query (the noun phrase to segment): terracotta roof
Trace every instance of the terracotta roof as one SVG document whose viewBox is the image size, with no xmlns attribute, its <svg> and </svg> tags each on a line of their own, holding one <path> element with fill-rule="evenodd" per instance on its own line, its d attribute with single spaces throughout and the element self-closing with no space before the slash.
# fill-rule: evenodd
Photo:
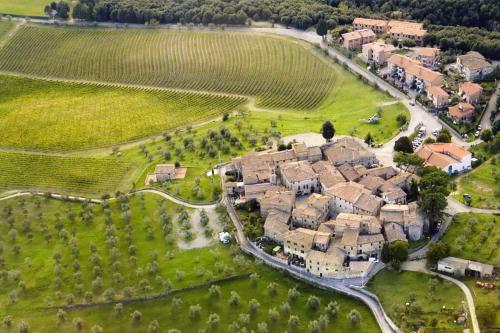
<svg viewBox="0 0 500 333">
<path fill-rule="evenodd" d="M 257 199 L 263 196 L 268 191 L 282 191 L 286 188 L 268 183 L 259 183 L 261 184 L 244 185 L 245 197 L 250 199 L 253 198 Z"/>
<path fill-rule="evenodd" d="M 358 182 L 366 188 L 371 191 L 375 191 L 384 183 L 384 179 L 381 178 L 376 176 L 370 175 L 366 175 Z"/>
<path fill-rule="evenodd" d="M 157 164 L 155 168 L 155 174 L 171 174 L 173 173 L 175 169 L 175 165 L 173 164 Z"/>
<path fill-rule="evenodd" d="M 369 175 L 376 176 L 380 177 L 384 179 L 388 179 L 398 174 L 398 172 L 394 167 L 390 166 L 385 166 L 387 167 L 380 167 L 369 169 L 367 169 L 366 174 Z"/>
<path fill-rule="evenodd" d="M 303 228 L 297 228 L 297 229 L 290 231 L 286 232 L 284 236 L 286 240 L 287 241 L 294 242 L 303 245 L 307 249 L 311 249 L 314 241 L 315 231 Z"/>
<path fill-rule="evenodd" d="M 292 160 L 296 158 L 295 152 L 292 150 L 285 150 L 281 151 L 278 151 L 270 153 L 273 162 L 276 162 L 288 160 Z"/>
<path fill-rule="evenodd" d="M 384 27 L 389 23 L 385 20 L 374 19 L 364 18 L 358 17 L 353 20 L 353 24 L 359 24 L 377 26 Z"/>
<path fill-rule="evenodd" d="M 371 213 L 375 213 L 381 205 L 382 203 L 382 199 L 378 197 L 368 193 L 362 193 L 354 204 L 355 207 L 364 211 L 370 212 Z"/>
<path fill-rule="evenodd" d="M 359 231 L 358 229 L 346 229 L 343 234 L 342 237 L 341 241 L 341 245 L 346 246 L 357 246 L 358 243 Z"/>
<path fill-rule="evenodd" d="M 285 164 L 280 166 L 281 172 L 283 177 L 290 182 L 299 182 L 305 180 L 317 178 L 317 175 L 312 168 L 309 162 L 305 161 L 301 161 L 295 162 Z"/>
<path fill-rule="evenodd" d="M 485 58 L 484 56 L 479 53 L 474 51 L 471 51 L 463 55 L 458 56 L 463 66 L 473 70 L 487 67 L 492 66 Z"/>
<path fill-rule="evenodd" d="M 406 35 L 419 37 L 423 37 L 427 32 L 426 30 L 420 29 L 411 29 L 413 28 L 395 26 L 390 29 L 390 33 L 393 34 L 401 34 Z"/>
<path fill-rule="evenodd" d="M 380 226 L 380 223 L 377 217 L 368 215 L 363 215 L 347 213 L 341 213 L 337 215 L 333 225 L 339 225 L 346 226 L 350 228 L 359 228 L 361 223 L 368 224 L 374 224 Z"/>
<path fill-rule="evenodd" d="M 461 102 L 456 105 L 448 108 L 448 112 L 450 116 L 461 119 L 470 117 L 474 112 L 474 106 L 468 103 L 462 102 Z"/>
<path fill-rule="evenodd" d="M 423 28 L 423 23 L 406 21 L 392 20 L 391 19 L 388 23 L 388 25 L 391 29 L 391 30 L 396 27 L 412 29 L 418 30 L 422 30 Z"/>
<path fill-rule="evenodd" d="M 430 86 L 427 90 L 428 93 L 433 96 L 437 96 L 445 98 L 449 98 L 449 94 L 440 87 L 438 86 Z"/>
<path fill-rule="evenodd" d="M 459 90 L 466 94 L 466 95 L 470 95 L 481 94 L 483 90 L 481 86 L 478 84 L 470 82 L 465 82 L 459 85 Z"/>
<path fill-rule="evenodd" d="M 329 161 L 335 164 L 340 163 L 349 162 L 349 163 L 360 160 L 366 158 L 375 158 L 375 155 L 370 151 L 361 145 L 356 139 L 347 137 L 336 140 L 333 144 L 324 149 L 324 154 Z"/>
<path fill-rule="evenodd" d="M 382 193 L 383 196 L 392 201 L 395 200 L 402 198 L 406 198 L 406 192 L 405 192 L 399 187 L 389 182 L 392 186 L 388 189 L 383 192 Z"/>
<path fill-rule="evenodd" d="M 314 238 L 314 243 L 323 245 L 328 246 L 331 237 L 331 233 L 327 232 L 316 231 Z"/>
<path fill-rule="evenodd" d="M 357 244 L 360 245 L 371 243 L 382 242 L 386 241 L 385 240 L 382 234 L 378 233 L 380 234 L 366 235 L 359 235 L 358 239 L 357 240 Z"/>
<path fill-rule="evenodd" d="M 404 68 L 406 73 L 416 76 L 418 78 L 428 82 L 432 85 L 440 85 L 443 78 L 443 74 L 429 69 L 419 64 L 419 62 L 408 57 L 397 54 L 392 54 L 388 59 L 388 63 L 391 63 L 399 67 Z"/>
<path fill-rule="evenodd" d="M 322 266 L 328 264 L 341 266 L 343 264 L 345 257 L 345 253 L 340 249 L 331 246 L 326 252 L 319 251 L 315 250 L 312 250 L 307 253 L 306 260 L 310 260 L 315 263 L 319 262 Z"/>
<path fill-rule="evenodd" d="M 306 145 L 303 143 L 295 143 L 293 144 L 292 145 L 292 149 L 296 154 L 305 153 L 306 153 L 308 149 Z"/>
<path fill-rule="evenodd" d="M 442 168 L 444 168 L 453 163 L 461 162 L 465 157 L 470 155 L 470 152 L 452 143 L 436 143 L 425 145 L 418 150 L 417 150 L 416 154 L 424 160 L 428 164 L 436 166 Z"/>
<path fill-rule="evenodd" d="M 440 54 L 440 50 L 439 48 L 423 47 L 422 47 L 415 48 L 416 53 L 417 52 L 419 56 L 424 57 L 435 57 L 439 55 Z"/>
<path fill-rule="evenodd" d="M 407 241 L 406 234 L 405 234 L 402 226 L 398 224 L 394 223 L 388 223 L 384 225 L 384 231 L 388 242 L 391 243 L 395 241 Z"/>
<path fill-rule="evenodd" d="M 342 38 L 346 40 L 353 40 L 363 38 L 374 37 L 375 35 L 375 33 L 370 29 L 359 29 L 361 30 L 357 30 L 350 32 L 349 32 L 342 34 Z"/>
<path fill-rule="evenodd" d="M 328 206 L 329 201 L 329 197 L 326 196 L 321 194 L 315 193 L 313 193 L 307 198 L 306 203 L 309 205 L 318 209 L 323 209 L 323 207 Z"/>
<path fill-rule="evenodd" d="M 282 234 L 286 233 L 289 229 L 288 222 L 290 218 L 290 213 L 283 212 L 275 209 L 271 209 L 268 214 L 265 221 L 264 228 Z"/>
<path fill-rule="evenodd" d="M 382 52 L 391 52 L 396 50 L 397 48 L 391 44 L 387 44 L 383 42 L 380 42 L 376 41 L 376 42 L 365 44 L 364 43 L 363 48 L 371 48 L 373 52 L 377 52 L 375 53 Z"/>
<path fill-rule="evenodd" d="M 412 173 L 408 172 L 405 171 L 395 176 L 390 178 L 389 181 L 395 185 L 400 186 L 405 183 L 410 183 L 413 179 L 417 181 L 417 183 L 420 179 L 420 177 Z"/>
<path fill-rule="evenodd" d="M 325 192 L 328 194 L 342 199 L 353 204 L 357 201 L 361 194 L 368 191 L 361 185 L 353 182 L 346 182 L 344 183 L 340 183 L 331 188 L 327 189 Z"/>
<path fill-rule="evenodd" d="M 345 163 L 337 167 L 338 170 L 346 180 L 350 181 L 354 181 L 358 180 L 360 176 L 359 175 L 357 171 L 351 165 L 347 163 Z"/>
<path fill-rule="evenodd" d="M 290 208 L 294 206 L 293 205 L 295 201 L 295 192 L 293 191 L 280 191 L 270 190 L 265 193 L 263 197 L 260 198 L 260 204 L 272 204 L 276 205 L 279 204 L 283 204 L 289 206 Z"/>
<path fill-rule="evenodd" d="M 319 175 L 319 180 L 323 187 L 327 188 L 332 187 L 338 183 L 345 182 L 345 178 L 343 176 L 330 162 L 326 161 L 318 161 L 312 165 L 313 170 Z"/>
</svg>

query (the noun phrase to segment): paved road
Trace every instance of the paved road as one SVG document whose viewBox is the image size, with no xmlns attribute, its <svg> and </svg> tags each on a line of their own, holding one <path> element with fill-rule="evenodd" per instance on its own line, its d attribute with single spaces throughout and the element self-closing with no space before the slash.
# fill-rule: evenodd
<svg viewBox="0 0 500 333">
<path fill-rule="evenodd" d="M 252 243 L 248 241 L 243 232 L 243 228 L 239 220 L 233 207 L 226 198 L 225 201 L 229 215 L 236 228 L 236 236 L 239 244 L 243 251 L 263 261 L 267 264 L 276 268 L 285 270 L 289 272 L 297 278 L 327 288 L 358 299 L 362 301 L 369 307 L 376 319 L 383 333 L 388 333 L 401 332 L 386 314 L 380 303 L 363 290 L 358 288 L 351 288 L 350 285 L 364 285 L 366 279 L 346 279 L 342 280 L 321 278 L 306 272 L 277 259 L 267 254 L 258 248 Z"/>
<path fill-rule="evenodd" d="M 496 214 L 500 214 L 500 210 L 496 209 L 486 209 L 470 207 L 462 203 L 451 196 L 448 196 L 447 201 L 448 201 L 448 205 L 445 211 L 447 214 L 454 215 L 460 213 L 475 213 Z"/>
<path fill-rule="evenodd" d="M 441 278 L 449 281 L 457 285 L 463 292 L 465 296 L 469 311 L 469 317 L 472 324 L 473 332 L 476 333 L 480 333 L 480 330 L 477 318 L 475 306 L 473 296 L 468 287 L 462 282 L 456 279 L 449 276 L 427 270 L 425 265 L 425 261 L 408 261 L 402 264 L 402 269 L 404 270 L 425 273 L 433 276 L 437 276 Z"/>
<path fill-rule="evenodd" d="M 500 83 L 498 83 L 495 91 L 489 101 L 487 109 L 484 114 L 481 120 L 480 124 L 483 129 L 491 127 L 491 123 L 490 119 L 492 111 L 496 110 L 496 105 L 498 97 L 500 93 Z M 498 114 L 497 117 L 498 119 Z"/>
</svg>

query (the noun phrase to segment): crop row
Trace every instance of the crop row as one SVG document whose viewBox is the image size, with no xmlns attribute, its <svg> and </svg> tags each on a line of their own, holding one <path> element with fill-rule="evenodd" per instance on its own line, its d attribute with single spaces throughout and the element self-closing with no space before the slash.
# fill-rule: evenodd
<svg viewBox="0 0 500 333">
<path fill-rule="evenodd" d="M 19 30 L 0 53 L 0 70 L 43 76 L 175 88 L 256 96 L 260 106 L 272 108 L 313 109 L 331 92 L 335 79 L 333 70 L 301 44 L 274 37 L 240 32 L 178 32 L 155 30 L 106 30 L 26 26 Z"/>
</svg>

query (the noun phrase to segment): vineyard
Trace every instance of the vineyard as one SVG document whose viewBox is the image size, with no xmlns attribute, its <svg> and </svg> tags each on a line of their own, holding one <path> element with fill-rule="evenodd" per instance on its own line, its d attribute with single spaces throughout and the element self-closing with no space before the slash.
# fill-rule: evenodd
<svg viewBox="0 0 500 333">
<path fill-rule="evenodd" d="M 141 85 L 253 96 L 257 98 L 257 107 L 308 110 L 316 108 L 330 94 L 335 82 L 335 71 L 301 43 L 261 34 L 240 32 L 204 32 L 174 31 L 154 29 L 117 30 L 52 27 L 29 25 L 21 28 L 0 52 L 0 70 L 10 72 L 47 77 Z"/>
<path fill-rule="evenodd" d="M 111 157 L 99 158 L 75 157 L 65 157 L 9 152 L 0 152 L 0 192 L 13 189 L 17 190 L 28 189 L 62 191 L 70 194 L 75 193 L 88 195 L 110 193 L 122 187 L 121 183 L 124 175 L 130 171 L 131 163 L 123 162 Z"/>
<path fill-rule="evenodd" d="M 57 151 L 105 146 L 126 142 L 186 125 L 203 121 L 231 111 L 246 100 L 245 98 L 192 92 L 182 92 L 110 87 L 86 84 L 71 84 L 5 76 L 0 75 L 0 146 L 8 147 Z"/>
<path fill-rule="evenodd" d="M 0 20 L 0 44 L 1 42 L 3 37 L 13 28 L 14 24 L 13 22 L 5 20 Z"/>
</svg>

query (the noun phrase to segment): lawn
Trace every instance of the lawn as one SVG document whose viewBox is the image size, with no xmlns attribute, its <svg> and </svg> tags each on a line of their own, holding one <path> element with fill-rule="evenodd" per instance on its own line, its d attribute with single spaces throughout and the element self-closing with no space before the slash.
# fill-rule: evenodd
<svg viewBox="0 0 500 333">
<path fill-rule="evenodd" d="M 489 263 L 499 267 L 500 263 L 500 250 L 499 246 L 500 234 L 500 228 L 499 224 L 500 216 L 488 214 L 463 213 L 455 215 L 450 226 L 446 231 L 443 237 L 443 241 L 450 247 L 450 254 L 457 257 Z"/>
<path fill-rule="evenodd" d="M 500 317 L 498 314 L 498 310 L 500 307 L 500 291 L 499 284 L 496 283 L 496 290 L 488 290 L 476 287 L 475 282 L 476 284 L 477 279 L 468 278 L 463 281 L 469 288 L 473 296 L 479 321 L 479 325 L 483 331 L 490 328 L 500 328 Z M 493 281 L 483 281 L 490 283 Z"/>
<path fill-rule="evenodd" d="M 0 192 L 12 190 L 30 190 L 51 191 L 60 193 L 92 195 L 97 196 L 107 193 L 113 193 L 117 190 L 125 190 L 131 186 L 123 183 L 124 177 L 129 177 L 134 170 L 133 165 L 128 162 L 120 160 L 114 157 L 102 157 L 98 158 L 70 156 L 66 157 L 58 156 L 11 152 L 0 152 Z"/>
<path fill-rule="evenodd" d="M 231 111 L 247 100 L 241 97 L 227 96 L 189 92 L 182 92 L 110 87 L 86 84 L 71 84 L 0 75 L 0 142 L 3 147 L 43 150 L 60 151 L 108 146 L 127 142 L 193 123 L 204 121 Z"/>
<path fill-rule="evenodd" d="M 378 296 L 385 310 L 388 314 L 404 332 L 415 331 L 417 327 L 424 327 L 426 332 L 440 332 L 444 331 L 455 332 L 461 332 L 464 327 L 454 323 L 465 298 L 460 289 L 450 282 L 432 277 L 424 273 L 408 272 L 399 272 L 392 270 L 384 270 L 376 275 L 368 284 L 368 289 Z M 431 287 L 430 279 L 435 279 L 435 286 Z"/>
<path fill-rule="evenodd" d="M 41 0 L 17 0 L 13 1 L 9 0 L 0 0 L 0 13 L 5 14 L 23 15 L 44 16 L 44 7 L 48 4 L 47 1 Z"/>
<path fill-rule="evenodd" d="M 7 279 L 0 287 L 0 317 L 13 316 L 13 328 L 5 332 L 16 332 L 21 320 L 27 321 L 34 332 L 76 331 L 74 318 L 81 318 L 85 332 L 95 325 L 103 326 L 105 332 L 147 332 L 150 321 L 157 320 L 165 333 L 170 328 L 177 328 L 185 332 L 195 332 L 207 326 L 208 315 L 215 312 L 220 316 L 219 331 L 224 331 L 233 321 L 239 321 L 239 326 L 255 330 L 258 323 L 267 322 L 270 331 L 282 332 L 288 328 L 289 315 L 298 315 L 300 332 L 307 332 L 310 321 L 320 318 L 329 302 L 334 301 L 340 306 L 337 315 L 330 318 L 323 331 L 338 332 L 379 332 L 378 327 L 368 308 L 357 301 L 303 284 L 277 271 L 257 263 L 240 253 L 237 247 L 216 245 L 192 250 L 180 250 L 176 244 L 180 210 L 174 204 L 152 195 L 136 195 L 126 200 L 123 196 L 119 202 L 111 201 L 108 208 L 103 205 L 85 205 L 40 197 L 28 197 L 0 202 L 0 215 L 5 222 L 0 224 L 0 240 L 3 261 L 1 273 L 7 272 Z M 358 309 L 362 319 L 359 325 L 352 326 L 345 316 L 353 309 Z M 154 300 L 129 302 L 130 297 L 156 296 L 167 290 L 172 292 Z M 318 296 L 320 304 L 316 310 L 305 305 L 310 295 Z M 213 284 L 220 285 L 220 297 L 210 298 L 208 289 Z M 230 291 L 236 291 L 240 297 L 239 305 L 229 306 Z M 248 319 L 250 299 L 256 299 L 260 306 Z M 191 305 L 201 304 L 199 317 L 189 316 Z M 142 314 L 140 322 L 132 324 L 130 314 L 137 309 Z M 276 307 L 278 314 L 276 322 L 269 320 L 268 311 Z M 298 298 L 289 300 L 288 291 L 295 287 L 299 292 Z M 123 302 L 122 315 L 116 315 L 113 304 Z M 89 303 L 91 307 L 70 309 L 67 305 Z M 266 288 L 271 282 L 275 283 L 275 293 Z M 174 298 L 182 301 L 177 307 L 172 305 Z M 102 301 L 112 302 L 112 305 L 98 305 Z M 58 309 L 64 309 L 64 315 L 58 314 Z M 282 307 L 288 301 L 291 308 Z M 234 280 L 222 280 L 232 276 Z"/>
<path fill-rule="evenodd" d="M 498 157 L 493 157 L 469 173 L 460 177 L 458 184 L 458 188 L 459 192 L 453 196 L 458 200 L 465 203 L 463 196 L 463 194 L 468 194 L 472 196 L 471 206 L 481 208 L 489 208 L 494 209 L 499 207 L 500 197 L 500 168 L 498 165 Z"/>
</svg>

